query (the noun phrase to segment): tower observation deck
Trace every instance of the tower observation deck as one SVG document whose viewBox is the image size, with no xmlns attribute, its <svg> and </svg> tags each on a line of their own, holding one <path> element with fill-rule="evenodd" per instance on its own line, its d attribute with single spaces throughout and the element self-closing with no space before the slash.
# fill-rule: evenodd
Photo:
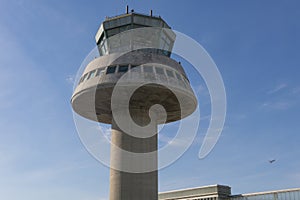
<svg viewBox="0 0 300 200">
<path fill-rule="evenodd" d="M 98 122 L 112 125 L 111 138 L 110 198 L 110 200 L 158 200 L 157 151 L 158 147 L 157 132 L 157 125 L 177 121 L 193 113 L 197 106 L 197 101 L 189 82 L 188 78 L 181 64 L 170 57 L 176 36 L 167 23 L 160 17 L 149 15 L 139 14 L 132 11 L 121 15 L 105 19 L 101 25 L 95 37 L 100 56 L 87 64 L 78 84 L 73 93 L 71 100 L 73 110 L 78 114 L 88 119 Z"/>
</svg>

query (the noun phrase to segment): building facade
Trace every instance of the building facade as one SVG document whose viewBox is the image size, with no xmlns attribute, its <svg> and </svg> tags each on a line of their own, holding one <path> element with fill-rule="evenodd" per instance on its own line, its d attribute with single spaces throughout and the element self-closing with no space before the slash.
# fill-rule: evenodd
<svg viewBox="0 0 300 200">
<path fill-rule="evenodd" d="M 300 200 L 300 188 L 281 190 L 263 192 L 255 193 L 244 194 L 232 195 L 231 192 L 231 187 L 222 185 L 212 185 L 208 186 L 187 189 L 177 190 L 173 191 L 163 192 L 159 194 L 159 200 Z"/>
</svg>

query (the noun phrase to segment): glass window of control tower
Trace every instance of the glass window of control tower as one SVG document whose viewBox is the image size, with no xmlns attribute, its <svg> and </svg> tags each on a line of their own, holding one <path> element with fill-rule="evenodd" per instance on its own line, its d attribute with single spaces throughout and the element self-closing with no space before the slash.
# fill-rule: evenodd
<svg viewBox="0 0 300 200">
<path fill-rule="evenodd" d="M 170 77 L 174 78 L 174 75 L 172 71 L 168 70 L 166 70 L 167 75 Z"/>
<path fill-rule="evenodd" d="M 153 73 L 153 67 L 148 65 L 146 65 L 142 68 L 144 68 L 144 72 L 149 73 Z"/>
<path fill-rule="evenodd" d="M 178 80 L 182 80 L 181 75 L 180 75 L 177 73 L 176 72 L 176 76 Z"/>
<path fill-rule="evenodd" d="M 116 69 L 116 66 L 111 66 L 107 67 L 107 69 L 106 74 L 110 74 L 115 73 Z"/>
<path fill-rule="evenodd" d="M 155 67 L 156 73 L 159 74 L 164 75 L 164 70 L 163 69 L 159 67 Z"/>
<path fill-rule="evenodd" d="M 141 72 L 141 68 L 143 68 L 139 65 L 131 65 L 131 71 L 134 72 Z"/>
<path fill-rule="evenodd" d="M 119 70 L 117 71 L 122 72 L 127 72 L 128 70 L 128 65 L 120 65 L 119 68 Z"/>
<path fill-rule="evenodd" d="M 107 43 L 105 38 L 102 38 L 100 42 L 100 47 L 101 55 L 105 55 L 107 52 Z"/>
<path fill-rule="evenodd" d="M 170 49 L 171 41 L 165 33 L 163 31 L 161 38 L 160 45 L 160 49 L 165 50 L 169 51 L 168 50 Z"/>
<path fill-rule="evenodd" d="M 94 70 L 90 72 L 88 77 L 87 80 L 91 78 L 95 77 L 96 71 L 97 70 Z"/>
<path fill-rule="evenodd" d="M 88 74 L 87 73 L 82 77 L 82 81 L 80 82 L 84 82 L 86 79 Z"/>
<path fill-rule="evenodd" d="M 96 75 L 97 76 L 101 76 L 104 72 L 104 70 L 102 69 L 98 69 Z"/>
</svg>

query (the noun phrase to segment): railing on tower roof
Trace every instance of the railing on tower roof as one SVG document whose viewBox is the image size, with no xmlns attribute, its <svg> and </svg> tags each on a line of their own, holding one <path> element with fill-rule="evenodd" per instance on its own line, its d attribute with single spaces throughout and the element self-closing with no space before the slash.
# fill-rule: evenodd
<svg viewBox="0 0 300 200">
<path fill-rule="evenodd" d="M 125 13 L 117 15 L 110 17 L 106 16 L 105 21 L 113 20 L 116 19 L 126 16 L 135 15 L 139 15 L 147 17 L 157 18 L 158 19 L 162 19 L 160 15 L 151 15 L 150 13 L 150 15 L 142 13 L 140 13 L 133 11 L 132 13 L 132 11 L 128 13 Z"/>
</svg>

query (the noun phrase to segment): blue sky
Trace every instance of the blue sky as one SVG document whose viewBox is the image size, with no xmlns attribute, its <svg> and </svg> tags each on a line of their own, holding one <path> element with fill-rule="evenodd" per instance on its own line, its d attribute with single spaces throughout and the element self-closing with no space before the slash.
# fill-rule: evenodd
<svg viewBox="0 0 300 200">
<path fill-rule="evenodd" d="M 155 14 L 162 16 L 172 28 L 188 35 L 200 43 L 208 52 L 214 60 L 222 74 L 227 94 L 227 117 L 224 130 L 218 143 L 209 156 L 202 160 L 198 160 L 198 153 L 205 128 L 207 128 L 210 106 L 205 85 L 199 91 L 201 98 L 199 102 L 203 118 L 199 133 L 195 142 L 183 156 L 172 165 L 159 172 L 159 190 L 162 191 L 213 184 L 226 184 L 232 186 L 234 193 L 240 193 L 289 188 L 300 187 L 300 133 L 299 123 L 300 105 L 300 57 L 299 53 L 300 45 L 300 4 L 297 0 L 283 1 L 270 0 L 232 1 L 170 1 L 139 1 L 135 0 L 127 1 L 116 0 L 110 1 L 70 1 L 18 0 L 14 1 L 0 0 L 0 137 L 0 198 L 8 200 L 62 199 L 85 200 L 100 200 L 108 198 L 109 184 L 109 170 L 90 156 L 81 143 L 75 129 L 70 102 L 72 91 L 72 80 L 84 58 L 95 45 L 94 36 L 99 25 L 105 17 L 124 13 L 126 3 L 138 12 L 147 13 L 153 8 Z M 272 165 L 268 163 L 268 159 L 277 159 Z M 191 75 L 193 69 L 185 69 Z M 190 80 L 193 83 L 202 80 Z"/>
</svg>

